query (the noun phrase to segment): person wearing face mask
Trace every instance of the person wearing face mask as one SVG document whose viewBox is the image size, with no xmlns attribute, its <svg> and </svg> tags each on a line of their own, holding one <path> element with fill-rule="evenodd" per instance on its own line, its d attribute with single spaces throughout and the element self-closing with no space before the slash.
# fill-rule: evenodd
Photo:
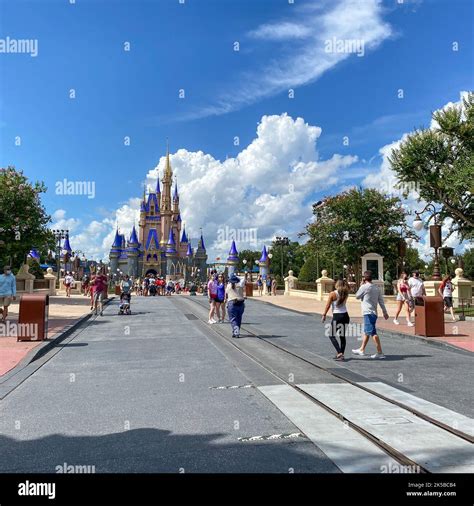
<svg viewBox="0 0 474 506">
<path fill-rule="evenodd" d="M 16 279 L 11 270 L 10 266 L 5 266 L 3 270 L 3 274 L 0 275 L 0 322 L 3 323 L 5 322 L 8 315 L 8 307 L 11 303 L 12 300 L 16 300 Z"/>
</svg>

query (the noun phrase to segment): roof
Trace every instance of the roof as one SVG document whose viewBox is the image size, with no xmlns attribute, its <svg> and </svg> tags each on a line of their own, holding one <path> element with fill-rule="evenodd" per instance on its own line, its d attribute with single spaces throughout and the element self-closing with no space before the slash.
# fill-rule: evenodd
<svg viewBox="0 0 474 506">
<path fill-rule="evenodd" d="M 183 243 L 187 243 L 188 241 L 188 239 L 185 231 L 185 227 L 183 227 L 183 230 L 181 240 L 180 242 Z"/>
<path fill-rule="evenodd" d="M 134 225 L 132 230 L 129 242 L 131 244 L 139 244 L 139 242 L 136 231 L 135 225 Z"/>
<path fill-rule="evenodd" d="M 157 231 L 156 229 L 150 229 L 148 235 L 146 242 L 146 247 L 147 251 L 150 247 L 154 247 L 155 249 L 159 249 L 159 241 Z M 151 243 L 154 242 L 154 244 Z"/>
<path fill-rule="evenodd" d="M 239 259 L 238 254 L 235 243 L 235 240 L 233 240 L 232 243 L 229 253 L 228 259 L 226 260 L 231 261 L 235 261 Z"/>
<path fill-rule="evenodd" d="M 264 263 L 268 262 L 268 256 L 267 251 L 265 245 L 264 246 L 262 252 L 261 258 L 260 258 L 259 262 Z"/>
</svg>

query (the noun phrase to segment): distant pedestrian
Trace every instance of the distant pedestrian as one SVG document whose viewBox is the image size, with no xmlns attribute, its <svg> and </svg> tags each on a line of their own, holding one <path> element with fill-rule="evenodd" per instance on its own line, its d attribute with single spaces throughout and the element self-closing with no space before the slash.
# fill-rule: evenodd
<svg viewBox="0 0 474 506">
<path fill-rule="evenodd" d="M 224 278 L 224 274 L 219 274 L 217 281 L 217 295 L 215 301 L 216 307 L 215 311 L 218 323 L 223 323 L 225 319 L 225 294 L 226 290 Z"/>
<path fill-rule="evenodd" d="M 218 322 L 218 319 L 215 317 L 216 309 L 217 287 L 218 285 L 214 272 L 211 272 L 209 280 L 207 284 L 207 291 L 210 305 L 208 324 L 214 324 Z"/>
<path fill-rule="evenodd" d="M 438 291 L 440 295 L 443 299 L 444 305 L 444 311 L 449 310 L 452 317 L 453 321 L 456 321 L 456 318 L 454 314 L 453 303 L 453 298 L 452 296 L 453 292 L 453 288 L 451 275 L 448 274 L 444 277 L 440 286 L 439 287 Z"/>
<path fill-rule="evenodd" d="M 348 284 L 343 280 L 338 280 L 335 286 L 335 290 L 331 292 L 328 297 L 327 302 L 321 321 L 325 322 L 328 311 L 331 307 L 333 317 L 331 324 L 331 331 L 329 337 L 337 353 L 335 359 L 339 361 L 344 361 L 344 355 L 346 344 L 346 327 L 350 322 L 349 314 L 347 310 L 346 303 L 349 293 Z M 340 346 L 337 340 L 338 335 L 340 339 Z"/>
<path fill-rule="evenodd" d="M 410 318 L 411 312 L 414 307 L 414 303 L 410 287 L 408 283 L 408 276 L 406 272 L 402 272 L 399 279 L 397 283 L 397 295 L 396 299 L 397 303 L 397 309 L 395 317 L 393 321 L 394 325 L 399 325 L 398 317 L 400 314 L 404 305 L 406 308 L 406 316 L 407 326 L 413 326 L 413 323 L 411 323 Z"/>
<path fill-rule="evenodd" d="M 66 290 L 66 297 L 70 297 L 71 293 L 71 288 L 73 287 L 74 283 L 74 278 L 68 270 L 64 279 L 64 283 Z"/>
<path fill-rule="evenodd" d="M 240 331 L 245 305 L 244 301 L 245 299 L 244 293 L 245 287 L 245 278 L 240 278 L 234 274 L 229 278 L 226 291 L 227 308 L 230 322 L 232 327 L 232 337 L 236 338 L 240 337 Z"/>
<path fill-rule="evenodd" d="M 85 274 L 82 279 L 82 289 L 84 297 L 89 295 L 89 285 L 90 281 L 88 276 L 89 275 Z"/>
<path fill-rule="evenodd" d="M 386 357 L 383 353 L 379 337 L 376 330 L 377 312 L 378 305 L 380 305 L 385 319 L 387 320 L 389 317 L 380 289 L 372 283 L 372 275 L 371 271 L 365 271 L 363 275 L 363 282 L 356 294 L 356 299 L 361 300 L 361 305 L 364 322 L 364 335 L 361 347 L 358 349 L 353 349 L 352 353 L 363 356 L 365 355 L 365 350 L 371 335 L 375 343 L 377 352 L 370 357 L 376 359 L 383 359 Z"/>
<path fill-rule="evenodd" d="M 263 280 L 261 275 L 259 275 L 257 279 L 257 287 L 259 296 L 262 296 L 263 294 Z"/>
<path fill-rule="evenodd" d="M 272 281 L 272 286 L 271 284 L 272 289 L 272 293 L 275 297 L 276 296 L 277 290 L 277 283 L 276 278 L 273 278 Z"/>
<path fill-rule="evenodd" d="M 107 288 L 107 278 L 100 273 L 94 277 L 92 284 L 93 302 L 94 314 L 97 315 L 100 309 L 100 316 L 103 316 L 103 310 L 104 292 Z"/>
<path fill-rule="evenodd" d="M 0 323 L 5 323 L 6 319 L 8 315 L 8 308 L 12 301 L 12 300 L 16 300 L 16 279 L 11 270 L 11 267 L 7 265 L 3 269 L 3 274 L 0 275 L 0 314 L 1 316 Z"/>
<path fill-rule="evenodd" d="M 272 293 L 271 291 L 272 283 L 272 279 L 269 275 L 266 280 L 266 285 L 267 293 L 270 297 Z"/>
<path fill-rule="evenodd" d="M 412 272 L 412 277 L 409 278 L 408 282 L 409 288 L 410 286 L 411 295 L 416 303 L 422 303 L 422 297 L 426 295 L 426 291 L 423 282 L 420 277 L 419 271 L 416 270 Z"/>
</svg>

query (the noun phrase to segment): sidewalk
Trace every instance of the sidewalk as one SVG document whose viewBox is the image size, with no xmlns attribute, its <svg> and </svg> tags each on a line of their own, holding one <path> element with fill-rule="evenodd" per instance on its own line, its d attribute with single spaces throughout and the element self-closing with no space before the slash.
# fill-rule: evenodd
<svg viewBox="0 0 474 506">
<path fill-rule="evenodd" d="M 474 352 L 474 321 L 462 321 L 452 322 L 450 314 L 445 314 L 445 330 L 446 334 L 442 337 L 435 337 L 425 338 L 428 340 L 442 342 L 469 351 Z M 294 296 L 287 296 L 278 294 L 277 296 L 254 296 L 253 299 L 273 304 L 284 308 L 307 313 L 322 314 L 326 305 L 326 301 L 319 301 L 312 299 Z M 405 310 L 404 308 L 398 319 L 401 325 L 395 325 L 392 321 L 395 315 L 397 306 L 395 302 L 386 302 L 386 306 L 390 316 L 389 320 L 384 320 L 379 311 L 379 318 L 377 322 L 377 327 L 385 331 L 414 336 L 415 334 L 414 327 L 409 327 L 406 325 Z M 354 297 L 350 297 L 347 303 L 348 312 L 351 318 L 351 322 L 358 323 L 362 322 L 360 303 Z M 328 316 L 329 321 L 331 317 L 330 310 Z M 412 322 L 414 322 L 414 317 L 412 313 Z"/>
<path fill-rule="evenodd" d="M 48 328 L 48 340 L 54 339 L 60 333 L 74 325 L 77 321 L 90 312 L 90 298 L 79 295 L 72 295 L 69 299 L 63 295 L 50 296 Z M 23 341 L 17 342 L 17 337 L 0 337 L 0 377 L 17 365 L 31 351 L 46 341 Z M 9 308 L 8 320 L 13 323 L 17 323 L 19 307 L 19 297 Z"/>
</svg>

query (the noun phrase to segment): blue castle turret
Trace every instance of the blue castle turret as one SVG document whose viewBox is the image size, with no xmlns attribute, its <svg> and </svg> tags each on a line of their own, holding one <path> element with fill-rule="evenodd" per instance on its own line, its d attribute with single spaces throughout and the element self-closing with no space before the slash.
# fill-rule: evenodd
<svg viewBox="0 0 474 506">
<path fill-rule="evenodd" d="M 228 276 L 232 276 L 237 268 L 239 260 L 238 251 L 237 251 L 235 242 L 233 239 L 227 260 L 227 264 Z"/>
</svg>

